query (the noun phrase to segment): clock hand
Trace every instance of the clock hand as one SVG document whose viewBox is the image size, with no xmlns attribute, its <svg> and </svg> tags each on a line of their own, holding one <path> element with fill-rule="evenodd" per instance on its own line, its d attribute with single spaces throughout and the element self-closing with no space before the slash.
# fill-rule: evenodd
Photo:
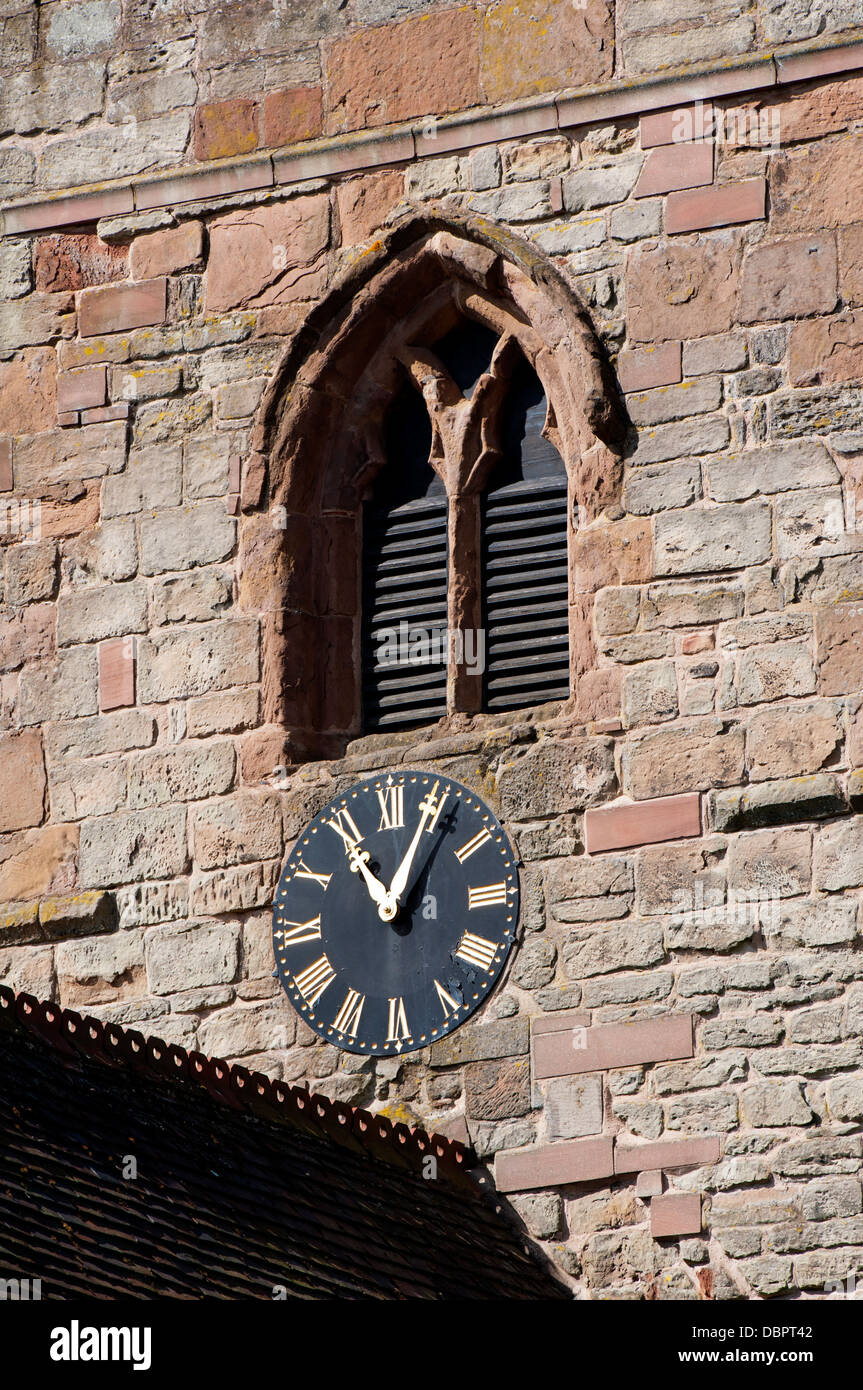
<svg viewBox="0 0 863 1390">
<path fill-rule="evenodd" d="M 393 878 L 389 891 L 389 902 L 379 907 L 379 915 L 385 920 L 392 920 L 399 907 L 406 887 L 421 834 L 429 817 L 433 815 L 437 819 L 445 805 L 446 797 L 437 803 L 434 798 L 439 782 L 436 782 L 420 806 L 422 815 L 408 849 Z"/>
<path fill-rule="evenodd" d="M 364 879 L 370 896 L 380 909 L 387 901 L 389 896 L 385 885 L 381 883 L 367 867 L 370 856 L 367 851 L 360 851 L 353 845 L 347 850 L 352 872 L 359 872 Z"/>
</svg>

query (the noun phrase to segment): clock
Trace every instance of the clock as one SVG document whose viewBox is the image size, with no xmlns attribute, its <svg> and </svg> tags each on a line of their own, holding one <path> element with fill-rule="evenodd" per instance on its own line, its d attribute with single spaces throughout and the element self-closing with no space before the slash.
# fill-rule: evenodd
<svg viewBox="0 0 863 1390">
<path fill-rule="evenodd" d="M 492 811 L 472 790 L 441 774 L 401 769 L 364 780 L 335 798 L 302 831 L 283 870 L 273 907 L 273 940 L 278 979 L 300 1016 L 324 1039 L 345 1050 L 372 1056 L 400 1055 L 435 1042 L 462 1024 L 482 1003 L 500 975 L 517 936 L 519 892 L 516 858 L 502 827 Z"/>
</svg>

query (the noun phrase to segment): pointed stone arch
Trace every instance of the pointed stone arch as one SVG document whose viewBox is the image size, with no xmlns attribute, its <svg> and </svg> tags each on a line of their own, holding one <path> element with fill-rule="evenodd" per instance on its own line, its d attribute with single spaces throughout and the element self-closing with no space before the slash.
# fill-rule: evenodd
<svg viewBox="0 0 863 1390">
<path fill-rule="evenodd" d="M 289 341 L 259 408 L 245 469 L 240 532 L 240 606 L 263 620 L 264 723 L 283 734 L 284 759 L 339 755 L 360 729 L 358 666 L 361 502 L 384 460 L 382 425 L 386 407 L 408 375 L 426 399 L 433 425 L 432 465 L 443 478 L 450 500 L 477 497 L 498 455 L 494 423 L 513 362 L 520 354 L 535 368 L 549 404 L 544 431 L 563 457 L 568 479 L 571 515 L 585 525 L 619 502 L 626 419 L 611 368 L 588 315 L 564 278 L 531 243 L 482 218 L 459 218 L 434 207 L 406 217 L 356 256 Z M 467 401 L 427 347 L 467 317 L 485 325 L 499 336 L 492 364 Z M 571 579 L 571 640 L 573 686 L 587 665 L 584 603 Z M 451 511 L 450 547 L 455 570 L 465 549 L 475 544 L 470 517 L 479 510 L 466 504 Z M 459 621 L 457 584 L 450 623 Z"/>
</svg>

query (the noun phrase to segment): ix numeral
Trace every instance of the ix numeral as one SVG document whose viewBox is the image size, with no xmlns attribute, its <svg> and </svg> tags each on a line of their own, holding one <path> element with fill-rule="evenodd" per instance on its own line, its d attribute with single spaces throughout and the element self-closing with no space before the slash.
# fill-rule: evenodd
<svg viewBox="0 0 863 1390">
<path fill-rule="evenodd" d="M 490 831 L 486 828 L 482 828 L 479 832 L 463 845 L 461 848 L 454 851 L 456 857 L 462 865 L 473 854 L 491 840 L 492 837 Z"/>
<path fill-rule="evenodd" d="M 477 935 L 465 932 L 454 955 L 483 970 L 488 971 L 499 948 L 499 944 Z"/>
<path fill-rule="evenodd" d="M 468 904 L 469 910 L 491 906 L 506 905 L 507 897 L 506 883 L 502 881 L 495 884 L 479 887 L 468 887 Z"/>
<path fill-rule="evenodd" d="M 314 1006 L 323 993 L 336 977 L 336 973 L 333 969 L 325 953 L 294 978 L 295 982 L 301 993 L 310 1005 Z"/>
<path fill-rule="evenodd" d="M 280 930 L 275 933 L 276 937 L 282 939 L 283 946 L 294 945 L 321 939 L 321 917 L 319 915 L 303 923 L 294 922 L 289 919 L 278 919 L 293 929 L 288 931 Z"/>
<path fill-rule="evenodd" d="M 404 827 L 404 788 L 402 784 L 389 788 L 385 791 L 378 791 L 377 796 L 381 811 L 381 816 L 378 831 Z"/>
<path fill-rule="evenodd" d="M 351 988 L 348 993 L 333 1023 L 334 1027 L 340 1032 L 355 1038 L 365 1000 L 366 999 Z"/>
</svg>

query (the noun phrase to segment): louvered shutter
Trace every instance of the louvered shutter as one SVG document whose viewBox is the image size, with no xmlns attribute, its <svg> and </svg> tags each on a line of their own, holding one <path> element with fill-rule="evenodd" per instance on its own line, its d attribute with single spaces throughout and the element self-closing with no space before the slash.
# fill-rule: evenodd
<svg viewBox="0 0 863 1390">
<path fill-rule="evenodd" d="M 482 591 L 486 635 L 485 708 L 491 711 L 513 709 L 566 698 L 570 691 L 569 666 L 567 528 L 567 482 L 564 464 L 555 447 L 541 434 L 546 415 L 546 398 L 535 372 L 526 362 L 515 372 L 502 421 L 502 456 L 482 499 Z"/>
<path fill-rule="evenodd" d="M 431 723 L 446 714 L 446 666 L 445 635 L 447 620 L 447 498 L 434 496 L 390 509 L 370 501 L 364 508 L 364 549 L 362 650 L 364 727 L 369 731 Z M 392 666 L 379 661 L 383 632 L 391 629 L 402 635 L 419 630 L 439 639 L 443 660 L 418 664 L 407 660 Z"/>
</svg>

